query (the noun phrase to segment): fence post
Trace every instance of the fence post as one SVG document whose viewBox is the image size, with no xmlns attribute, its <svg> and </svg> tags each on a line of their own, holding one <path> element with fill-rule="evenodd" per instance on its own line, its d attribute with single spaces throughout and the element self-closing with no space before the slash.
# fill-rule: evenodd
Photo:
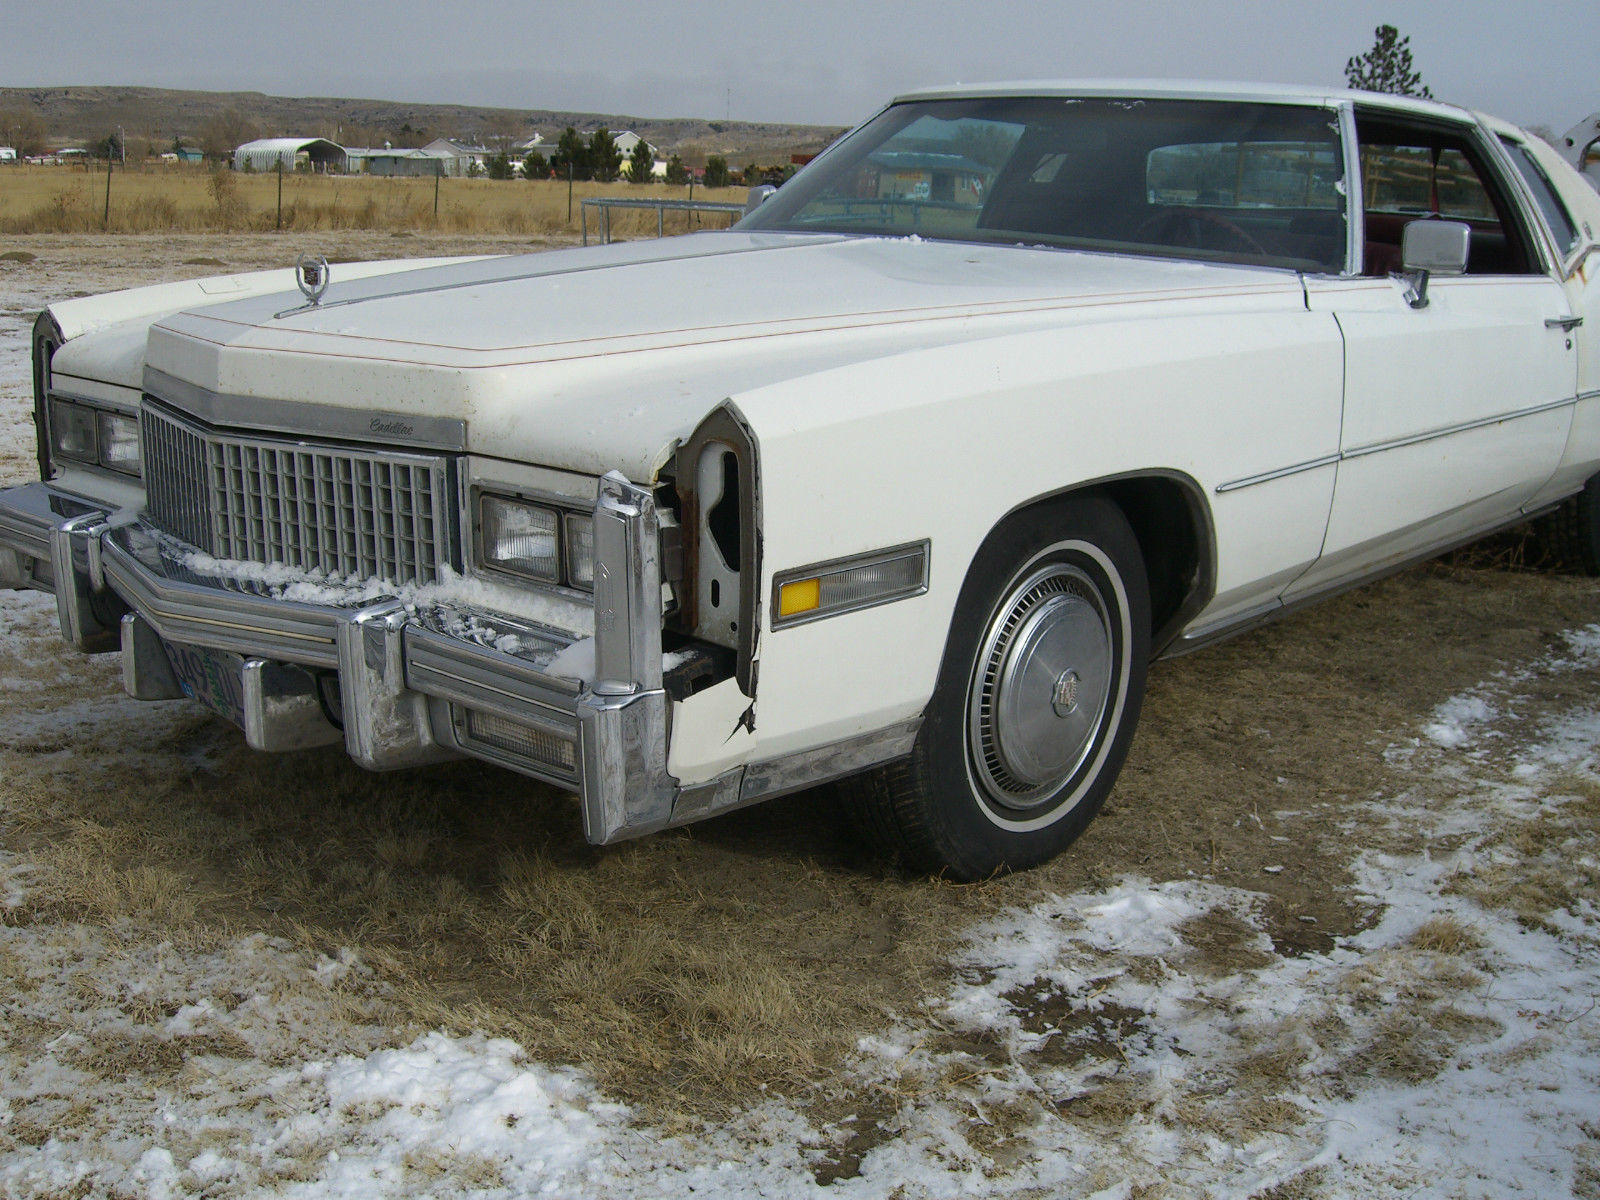
<svg viewBox="0 0 1600 1200">
<path fill-rule="evenodd" d="M 443 173 L 443 162 L 441 160 L 436 163 L 435 186 L 433 212 L 435 226 L 437 227 L 439 204 L 439 197 L 440 183 Z"/>
<path fill-rule="evenodd" d="M 107 173 L 103 222 L 103 229 L 109 229 L 109 208 L 112 160 L 109 144 L 107 150 Z"/>
<path fill-rule="evenodd" d="M 277 231 L 281 231 L 282 225 L 282 200 L 283 178 L 283 158 L 281 152 L 277 157 L 277 204 L 276 227 Z"/>
<path fill-rule="evenodd" d="M 572 221 L 573 181 L 573 163 L 569 158 L 568 167 L 568 184 L 567 211 L 567 223 L 569 227 Z"/>
</svg>

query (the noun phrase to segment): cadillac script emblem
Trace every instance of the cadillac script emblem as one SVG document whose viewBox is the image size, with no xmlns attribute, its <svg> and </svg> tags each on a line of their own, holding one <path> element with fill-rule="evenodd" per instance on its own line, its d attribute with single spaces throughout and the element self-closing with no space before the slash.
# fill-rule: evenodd
<svg viewBox="0 0 1600 1200">
<path fill-rule="evenodd" d="M 298 258 L 295 266 L 296 280 L 300 290 L 312 305 L 319 303 L 329 284 L 329 266 L 325 256 L 302 253 Z"/>
</svg>

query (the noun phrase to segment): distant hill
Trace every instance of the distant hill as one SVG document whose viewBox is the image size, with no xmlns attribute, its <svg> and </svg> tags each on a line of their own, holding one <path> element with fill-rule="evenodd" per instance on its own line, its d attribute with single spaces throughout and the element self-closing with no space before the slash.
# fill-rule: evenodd
<svg viewBox="0 0 1600 1200">
<path fill-rule="evenodd" d="M 43 88 L 0 88 L 0 140 L 7 138 L 7 124 L 34 117 L 51 147 L 96 142 L 121 127 L 125 131 L 130 155 L 169 148 L 176 137 L 195 147 L 229 121 L 249 136 L 322 136 L 346 145 L 418 144 L 442 136 L 493 144 L 494 138 L 521 141 L 537 130 L 551 143 L 568 124 L 586 132 L 602 125 L 614 130 L 632 129 L 666 155 L 678 153 L 691 165 L 701 165 L 708 154 L 724 155 L 733 166 L 787 162 L 792 153 L 816 153 L 841 131 L 837 128 L 809 126 L 417 103 L 365 99 L 277 97 L 255 92 L 210 92 L 115 86 L 68 86 Z"/>
</svg>

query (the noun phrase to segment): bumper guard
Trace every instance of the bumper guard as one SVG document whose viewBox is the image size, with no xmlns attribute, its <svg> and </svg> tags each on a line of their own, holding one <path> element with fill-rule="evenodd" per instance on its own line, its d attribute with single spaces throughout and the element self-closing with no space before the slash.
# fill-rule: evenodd
<svg viewBox="0 0 1600 1200">
<path fill-rule="evenodd" d="M 228 677 L 233 711 L 252 747 L 276 752 L 343 741 L 349 755 L 370 770 L 408 767 L 466 754 L 579 791 L 587 840 L 603 845 L 672 825 L 679 789 L 666 768 L 668 703 L 662 680 L 659 526 L 651 493 L 612 472 L 600 481 L 594 513 L 596 678 L 584 686 L 544 668 L 577 638 L 559 630 L 464 606 L 414 607 L 390 596 L 352 608 L 287 600 L 253 584 L 196 573 L 184 564 L 184 548 L 128 512 L 38 482 L 0 491 L 0 588 L 32 588 L 55 593 L 62 636 L 85 652 L 121 651 L 125 691 L 141 700 L 190 695 L 174 665 L 174 653 L 191 647 L 238 666 Z M 500 648 L 506 633 L 514 635 L 515 653 Z"/>
</svg>

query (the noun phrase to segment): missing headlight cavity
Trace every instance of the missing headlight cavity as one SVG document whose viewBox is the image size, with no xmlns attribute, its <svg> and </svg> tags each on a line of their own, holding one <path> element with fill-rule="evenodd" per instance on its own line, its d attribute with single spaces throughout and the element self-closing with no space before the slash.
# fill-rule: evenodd
<svg viewBox="0 0 1600 1200">
<path fill-rule="evenodd" d="M 700 519 L 701 552 L 697 564 L 697 633 L 717 644 L 734 647 L 741 589 L 741 546 L 742 506 L 741 473 L 736 452 L 721 440 L 708 441 L 700 450 L 695 464 L 696 498 Z"/>
<path fill-rule="evenodd" d="M 734 572 L 740 571 L 740 547 L 739 468 L 737 459 L 732 451 L 724 450 L 721 455 L 721 497 L 707 512 L 707 526 L 713 540 L 726 565 Z"/>
<path fill-rule="evenodd" d="M 673 475 L 679 491 L 684 586 L 679 590 L 679 608 L 673 625 L 676 632 L 736 651 L 736 675 L 742 692 L 754 698 L 760 580 L 759 477 L 756 442 L 741 414 L 729 403 L 713 411 L 678 449 Z"/>
</svg>

